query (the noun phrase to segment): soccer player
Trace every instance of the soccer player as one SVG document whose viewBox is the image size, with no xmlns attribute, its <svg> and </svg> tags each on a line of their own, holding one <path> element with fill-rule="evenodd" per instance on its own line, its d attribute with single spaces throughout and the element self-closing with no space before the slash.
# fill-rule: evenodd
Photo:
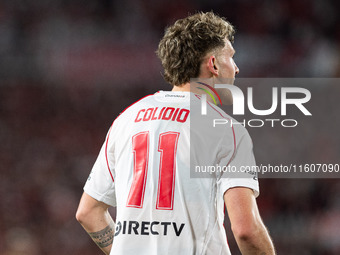
<svg viewBox="0 0 340 255">
<path fill-rule="evenodd" d="M 255 199 L 259 192 L 258 179 L 248 173 L 238 178 L 231 177 L 227 171 L 210 173 L 209 178 L 191 177 L 190 166 L 226 166 L 238 168 L 255 164 L 250 136 L 242 125 L 212 127 L 208 120 L 190 127 L 190 121 L 194 118 L 199 119 L 200 112 L 193 109 L 200 106 L 204 90 L 198 89 L 196 94 L 190 91 L 194 85 L 189 82 L 191 78 L 208 78 L 212 79 L 227 78 L 233 79 L 239 70 L 233 59 L 234 50 L 232 45 L 234 30 L 231 24 L 212 12 L 195 14 L 179 20 L 167 29 L 159 45 L 157 52 L 164 68 L 164 79 L 173 86 L 172 91 L 161 91 L 143 98 L 128 108 L 115 119 L 109 131 L 84 188 L 84 192 L 75 217 L 105 254 L 143 255 L 170 254 L 176 255 L 201 254 L 215 255 L 230 254 L 223 223 L 225 206 L 230 220 L 233 233 L 242 254 L 275 254 L 274 247 L 260 216 Z M 209 115 L 206 120 L 217 118 L 231 119 L 220 108 L 208 102 Z M 117 215 L 114 223 L 108 211 L 109 206 L 116 207 Z"/>
</svg>

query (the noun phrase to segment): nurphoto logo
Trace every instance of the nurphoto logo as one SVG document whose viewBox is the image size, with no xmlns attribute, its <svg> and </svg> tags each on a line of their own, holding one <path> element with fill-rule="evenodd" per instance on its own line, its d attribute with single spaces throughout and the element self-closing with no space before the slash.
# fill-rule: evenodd
<svg viewBox="0 0 340 255">
<path fill-rule="evenodd" d="M 207 84 L 206 82 L 196 81 L 197 85 L 195 88 L 204 92 L 201 97 L 201 115 L 207 115 L 207 107 L 210 102 L 222 106 L 225 100 L 232 102 L 232 115 L 239 116 L 245 115 L 245 106 L 251 114 L 258 116 L 268 116 L 275 113 L 287 117 L 287 106 L 291 105 L 300 111 L 305 116 L 312 116 L 312 114 L 305 105 L 307 103 L 311 100 L 311 93 L 308 89 L 300 87 L 271 87 L 271 105 L 265 109 L 257 109 L 254 105 L 254 91 L 253 87 L 247 87 L 246 96 L 240 88 L 234 85 L 221 83 L 212 85 Z M 267 123 L 271 125 L 271 127 L 275 127 L 275 124 L 280 123 L 282 127 L 296 127 L 298 123 L 297 119 L 288 118 L 290 119 L 266 118 L 267 119 L 259 118 L 254 119 L 245 119 L 239 123 L 235 123 L 230 119 L 213 119 L 213 126 L 229 124 L 230 125 L 242 123 L 244 126 L 255 127 L 262 127 Z"/>
</svg>

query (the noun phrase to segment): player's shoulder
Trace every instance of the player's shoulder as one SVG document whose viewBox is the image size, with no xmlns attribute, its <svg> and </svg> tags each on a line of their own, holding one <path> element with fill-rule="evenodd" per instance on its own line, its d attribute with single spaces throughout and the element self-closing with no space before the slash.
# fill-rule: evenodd
<svg viewBox="0 0 340 255">
<path fill-rule="evenodd" d="M 228 114 L 221 108 L 217 105 L 208 102 L 208 106 L 209 106 L 211 110 L 212 118 L 215 118 L 215 121 L 218 122 L 218 120 L 227 128 L 228 128 L 232 129 L 238 139 L 245 136 L 250 137 L 248 130 L 245 128 L 244 123 L 240 122 L 233 117 Z"/>
<path fill-rule="evenodd" d="M 137 109 L 145 107 L 152 101 L 155 94 L 150 94 L 141 98 L 128 106 L 118 115 L 114 121 L 115 123 L 124 117 L 128 116 L 134 111 Z"/>
</svg>

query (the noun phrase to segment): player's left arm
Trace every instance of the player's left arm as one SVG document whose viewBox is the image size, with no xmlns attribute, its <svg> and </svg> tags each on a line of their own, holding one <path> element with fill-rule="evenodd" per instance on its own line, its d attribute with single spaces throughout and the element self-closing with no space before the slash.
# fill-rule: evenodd
<svg viewBox="0 0 340 255">
<path fill-rule="evenodd" d="M 237 243 L 242 254 L 246 255 L 250 254 L 253 255 L 257 254 L 262 255 L 275 255 L 275 251 L 273 243 L 265 226 L 260 216 L 253 190 L 243 187 L 235 187 L 226 191 L 224 195 L 225 204 L 227 208 L 229 218 L 231 223 L 231 227 Z"/>
<path fill-rule="evenodd" d="M 106 255 L 110 254 L 111 249 L 114 236 L 114 230 L 115 224 L 108 210 L 110 206 L 102 202 L 98 201 L 84 192 L 77 210 L 76 218 L 93 240 Z"/>
</svg>

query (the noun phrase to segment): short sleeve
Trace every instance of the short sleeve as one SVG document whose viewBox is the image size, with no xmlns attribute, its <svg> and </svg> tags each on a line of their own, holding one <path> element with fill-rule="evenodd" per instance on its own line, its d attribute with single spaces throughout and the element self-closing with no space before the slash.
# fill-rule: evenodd
<svg viewBox="0 0 340 255">
<path fill-rule="evenodd" d="M 88 178 L 85 184 L 84 188 L 84 192 L 92 197 L 97 200 L 105 203 L 112 206 L 116 206 L 115 184 L 114 181 L 114 160 L 113 145 L 110 146 L 109 140 L 110 130 L 103 145 L 100 151 L 96 161 Z"/>
<path fill-rule="evenodd" d="M 243 126 L 235 128 L 234 132 L 235 146 L 235 150 L 230 162 L 221 161 L 221 166 L 226 166 L 226 171 L 223 172 L 219 179 L 219 185 L 220 191 L 222 196 L 229 189 L 235 187 L 244 187 L 252 189 L 256 198 L 259 194 L 259 185 L 256 171 L 250 171 L 248 170 L 256 168 L 256 164 L 255 159 L 253 152 L 253 146 L 251 138 L 249 134 Z"/>
</svg>

